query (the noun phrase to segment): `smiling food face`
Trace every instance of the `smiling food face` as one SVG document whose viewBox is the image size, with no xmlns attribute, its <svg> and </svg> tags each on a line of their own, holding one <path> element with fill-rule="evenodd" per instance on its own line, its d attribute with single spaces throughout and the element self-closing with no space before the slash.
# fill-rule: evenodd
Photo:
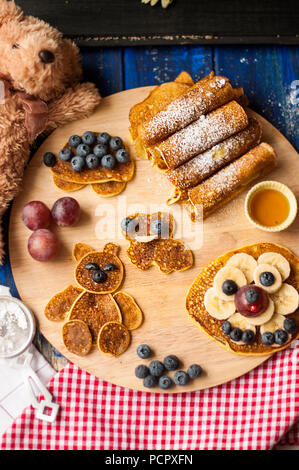
<svg viewBox="0 0 299 470">
<path fill-rule="evenodd" d="M 206 267 L 194 282 L 188 294 L 186 306 L 190 317 L 207 333 L 228 349 L 241 354 L 258 355 L 270 353 L 278 348 L 282 349 L 289 345 L 298 335 L 299 315 L 299 260 L 288 250 L 280 246 L 270 243 L 262 243 L 244 247 L 226 254 L 216 259 Z"/>
</svg>

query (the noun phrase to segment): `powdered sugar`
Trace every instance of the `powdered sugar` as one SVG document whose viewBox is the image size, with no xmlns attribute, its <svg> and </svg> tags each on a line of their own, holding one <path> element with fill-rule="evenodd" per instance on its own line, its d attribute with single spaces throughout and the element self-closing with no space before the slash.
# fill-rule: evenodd
<svg viewBox="0 0 299 470">
<path fill-rule="evenodd" d="M 25 313 L 22 310 L 19 305 L 14 302 L 6 301 L 0 301 L 0 355 L 5 356 L 18 351 L 25 343 L 29 337 L 30 329 Z"/>
<path fill-rule="evenodd" d="M 176 169 L 166 173 L 169 180 L 178 188 L 184 190 L 196 185 L 214 173 L 225 165 L 246 152 L 259 143 L 261 133 L 261 129 L 259 124 L 256 119 L 250 118 L 248 127 L 244 130 L 216 145 L 209 150 L 195 157 Z"/>
<path fill-rule="evenodd" d="M 186 126 L 201 116 L 234 99 L 234 91 L 227 79 L 218 76 L 203 79 L 195 85 L 189 90 L 173 101 L 163 110 L 158 113 L 143 125 L 143 136 L 144 142 L 148 145 L 152 145 L 163 140 L 170 135 Z"/>
<path fill-rule="evenodd" d="M 160 155 L 165 161 L 169 169 L 174 169 L 189 160 L 196 155 L 203 152 L 220 142 L 245 128 L 248 124 L 248 118 L 243 108 L 235 101 L 232 101 L 227 104 L 206 115 L 204 120 L 199 119 L 173 135 L 151 150 L 156 157 Z"/>
</svg>

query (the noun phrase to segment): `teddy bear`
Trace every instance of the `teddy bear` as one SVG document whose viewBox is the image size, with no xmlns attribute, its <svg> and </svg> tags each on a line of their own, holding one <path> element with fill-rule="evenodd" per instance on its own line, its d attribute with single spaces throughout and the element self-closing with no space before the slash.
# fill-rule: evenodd
<svg viewBox="0 0 299 470">
<path fill-rule="evenodd" d="M 74 247 L 73 256 L 77 264 L 75 270 L 75 279 L 78 286 L 71 285 L 51 298 L 45 308 L 45 315 L 48 320 L 56 322 L 66 320 L 62 329 L 62 334 L 64 345 L 71 353 L 81 356 L 87 355 L 94 345 L 103 353 L 113 356 L 117 356 L 125 352 L 130 343 L 131 332 L 139 327 L 143 320 L 143 314 L 140 308 L 132 296 L 119 289 L 124 277 L 124 266 L 119 257 L 120 246 L 110 242 L 106 244 L 101 252 L 84 243 L 77 243 Z"/>
<path fill-rule="evenodd" d="M 89 116 L 101 100 L 99 93 L 94 84 L 80 82 L 82 74 L 79 49 L 73 42 L 64 38 L 60 32 L 40 19 L 30 16 L 25 16 L 21 9 L 12 1 L 0 0 L 0 160 L 0 221 L 11 200 L 17 195 L 21 188 L 24 170 L 30 154 L 30 146 L 38 135 L 46 135 L 59 126 Z M 3 263 L 4 249 L 3 238 L 1 234 L 0 239 L 0 263 Z"/>
<path fill-rule="evenodd" d="M 175 222 L 172 214 L 164 212 L 150 213 L 138 213 L 125 217 L 121 222 L 121 229 L 123 234 L 130 244 L 128 249 L 127 254 L 131 262 L 141 270 L 146 270 L 155 264 L 161 272 L 167 274 L 176 271 L 183 271 L 189 269 L 193 264 L 193 255 L 191 249 L 186 249 L 184 243 L 173 238 L 175 226 Z"/>
</svg>

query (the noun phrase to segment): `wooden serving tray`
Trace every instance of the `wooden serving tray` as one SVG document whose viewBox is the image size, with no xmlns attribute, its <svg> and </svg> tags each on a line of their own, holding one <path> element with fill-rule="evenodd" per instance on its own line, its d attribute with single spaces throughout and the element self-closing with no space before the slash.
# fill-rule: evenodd
<svg viewBox="0 0 299 470">
<path fill-rule="evenodd" d="M 285 232 L 272 234 L 257 230 L 246 219 L 243 207 L 246 191 L 206 220 L 203 227 L 203 245 L 201 246 L 201 233 L 197 233 L 197 242 L 192 244 L 185 229 L 189 218 L 182 219 L 180 205 L 171 208 L 177 224 L 177 230 L 174 236 L 181 239 L 193 249 L 195 262 L 193 268 L 180 273 L 162 274 L 155 266 L 144 272 L 132 265 L 126 254 L 128 243 L 118 231 L 114 239 L 114 226 L 118 230 L 121 218 L 126 214 L 117 212 L 127 203 L 127 214 L 134 213 L 138 203 L 145 204 L 145 210 L 153 212 L 162 206 L 172 188 L 165 177 L 144 160 L 137 160 L 135 177 L 120 196 L 107 199 L 101 198 L 88 186 L 74 193 L 65 193 L 54 186 L 50 170 L 42 162 L 42 156 L 47 151 L 58 153 L 72 133 L 82 134 L 85 130 L 106 131 L 113 135 L 120 135 L 129 145 L 128 112 L 134 104 L 144 99 L 153 87 L 145 87 L 121 92 L 103 99 L 98 109 L 90 118 L 67 125 L 54 131 L 45 141 L 34 156 L 25 173 L 23 190 L 13 205 L 10 222 L 9 249 L 13 274 L 20 297 L 35 314 L 40 331 L 64 356 L 88 372 L 115 384 L 144 391 L 142 380 L 135 378 L 134 369 L 138 364 L 150 362 L 141 360 L 136 353 L 137 346 L 142 343 L 148 343 L 155 353 L 154 358 L 162 360 L 166 355 L 175 354 L 181 359 L 183 370 L 193 363 L 198 363 L 205 369 L 202 377 L 190 382 L 186 387 L 173 387 L 166 393 L 175 393 L 203 389 L 224 383 L 244 374 L 266 360 L 268 356 L 248 357 L 234 354 L 227 351 L 203 333 L 189 318 L 185 310 L 185 299 L 190 286 L 203 267 L 213 259 L 231 249 L 256 242 L 269 241 L 284 245 L 299 255 L 298 237 L 299 229 L 299 219 Z M 134 297 L 144 312 L 144 324 L 132 333 L 132 343 L 124 354 L 116 358 L 107 356 L 95 349 L 84 358 L 70 354 L 63 345 L 61 334 L 62 323 L 50 322 L 44 315 L 44 307 L 52 296 L 74 282 L 73 274 L 75 266 L 72 256 L 73 243 L 85 242 L 100 250 L 107 241 L 114 241 L 122 247 L 120 255 L 125 267 L 125 276 L 122 289 Z M 21 222 L 21 212 L 24 205 L 31 200 L 41 200 L 51 208 L 55 200 L 68 194 L 76 198 L 81 205 L 82 216 L 78 226 L 60 228 L 51 226 L 61 239 L 62 247 L 59 255 L 54 261 L 42 263 L 33 260 L 27 252 L 27 241 L 31 233 Z M 299 171 L 299 161 L 297 153 L 291 145 L 269 122 L 258 116 L 263 128 L 265 141 L 273 145 L 279 157 L 279 167 L 269 175 L 269 179 L 278 180 L 289 185 L 295 193 L 299 195 L 298 175 Z M 112 231 L 108 239 L 106 232 L 105 223 Z M 157 386 L 149 391 L 164 393 Z M 130 154 L 135 157 L 133 146 Z"/>
</svg>

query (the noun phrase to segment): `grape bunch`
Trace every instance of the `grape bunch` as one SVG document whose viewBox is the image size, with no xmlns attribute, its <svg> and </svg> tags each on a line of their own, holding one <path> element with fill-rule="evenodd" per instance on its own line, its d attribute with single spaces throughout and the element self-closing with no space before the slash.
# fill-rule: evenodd
<svg viewBox="0 0 299 470">
<path fill-rule="evenodd" d="M 48 228 L 53 220 L 59 226 L 72 226 L 76 224 L 80 217 L 80 206 L 74 198 L 70 197 L 64 197 L 57 200 L 54 204 L 51 210 L 41 201 L 31 201 L 24 206 L 22 213 L 22 218 L 23 222 L 27 228 L 33 231 L 32 235 L 28 238 L 28 249 L 29 253 L 35 260 L 43 262 L 51 260 L 57 256 L 60 248 L 60 243 L 57 235 Z"/>
</svg>

